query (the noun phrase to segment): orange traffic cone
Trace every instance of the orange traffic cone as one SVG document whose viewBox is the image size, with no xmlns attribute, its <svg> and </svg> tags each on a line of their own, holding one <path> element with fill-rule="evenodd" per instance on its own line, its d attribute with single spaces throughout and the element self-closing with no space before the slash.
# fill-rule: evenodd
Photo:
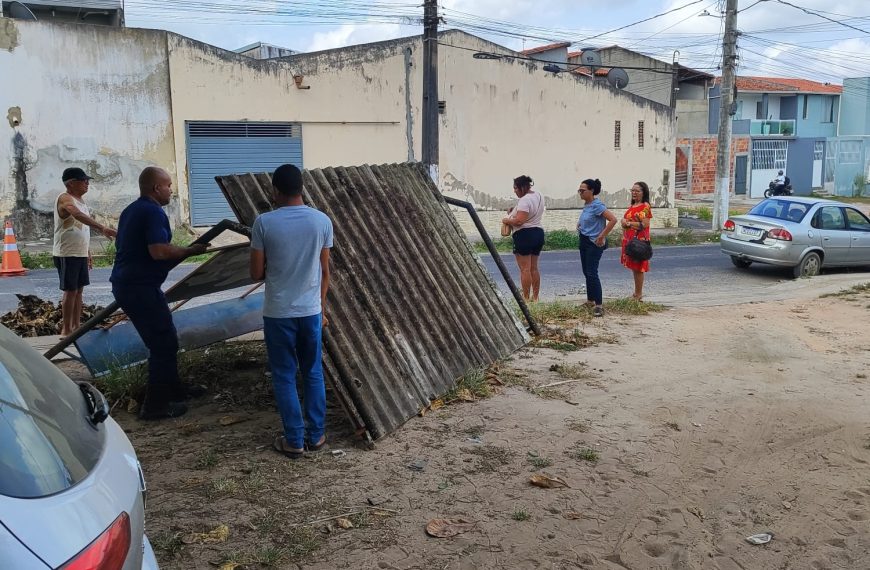
<svg viewBox="0 0 870 570">
<path fill-rule="evenodd" d="M 28 272 L 23 267 L 21 257 L 18 248 L 11 222 L 7 220 L 5 223 L 4 248 L 2 258 L 2 269 L 0 269 L 0 276 L 17 276 L 24 275 Z"/>
</svg>

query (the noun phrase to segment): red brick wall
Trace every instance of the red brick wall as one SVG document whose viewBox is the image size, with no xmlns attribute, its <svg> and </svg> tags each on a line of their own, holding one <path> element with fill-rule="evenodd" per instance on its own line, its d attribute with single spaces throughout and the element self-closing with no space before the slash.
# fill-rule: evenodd
<svg viewBox="0 0 870 570">
<path fill-rule="evenodd" d="M 715 191 L 716 159 L 718 144 L 716 135 L 707 137 L 678 138 L 677 146 L 691 146 L 691 183 L 690 188 L 691 194 L 709 194 Z M 737 154 L 749 152 L 750 144 L 750 138 L 745 136 L 734 136 L 732 140 L 731 148 L 732 160 L 729 188 L 732 193 L 734 176 L 733 169 L 734 164 L 733 157 Z"/>
</svg>

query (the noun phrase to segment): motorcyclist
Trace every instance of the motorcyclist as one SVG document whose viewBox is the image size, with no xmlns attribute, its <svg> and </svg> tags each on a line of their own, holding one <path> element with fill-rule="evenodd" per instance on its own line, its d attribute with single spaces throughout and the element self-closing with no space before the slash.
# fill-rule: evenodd
<svg viewBox="0 0 870 570">
<path fill-rule="evenodd" d="M 785 189 L 786 183 L 786 178 L 783 170 L 779 170 L 777 175 L 773 181 L 775 185 L 774 189 L 777 194 L 783 193 Z"/>
</svg>

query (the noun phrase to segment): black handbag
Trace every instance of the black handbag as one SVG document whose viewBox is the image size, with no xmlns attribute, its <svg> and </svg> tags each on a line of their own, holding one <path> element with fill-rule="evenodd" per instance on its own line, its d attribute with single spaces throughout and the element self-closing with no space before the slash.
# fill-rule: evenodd
<svg viewBox="0 0 870 570">
<path fill-rule="evenodd" d="M 627 243 L 625 250 L 626 255 L 633 260 L 639 262 L 647 261 L 653 257 L 653 250 L 651 244 L 648 240 L 638 239 L 637 234 Z"/>
</svg>

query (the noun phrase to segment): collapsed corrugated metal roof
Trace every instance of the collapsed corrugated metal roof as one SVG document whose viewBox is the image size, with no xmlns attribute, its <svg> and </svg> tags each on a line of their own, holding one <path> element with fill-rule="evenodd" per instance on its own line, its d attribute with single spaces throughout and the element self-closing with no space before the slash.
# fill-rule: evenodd
<svg viewBox="0 0 870 570">
<path fill-rule="evenodd" d="M 353 421 L 376 439 L 392 432 L 452 386 L 454 381 L 473 368 L 489 365 L 525 344 L 529 337 L 503 299 L 422 165 L 410 164 L 331 168 L 303 171 L 306 203 L 326 213 L 333 221 L 335 246 L 332 252 L 331 285 L 325 309 L 331 321 L 324 335 L 324 367 L 327 378 Z M 218 183 L 240 222 L 250 227 L 258 214 L 272 209 L 270 176 L 264 173 L 216 177 Z"/>
</svg>

